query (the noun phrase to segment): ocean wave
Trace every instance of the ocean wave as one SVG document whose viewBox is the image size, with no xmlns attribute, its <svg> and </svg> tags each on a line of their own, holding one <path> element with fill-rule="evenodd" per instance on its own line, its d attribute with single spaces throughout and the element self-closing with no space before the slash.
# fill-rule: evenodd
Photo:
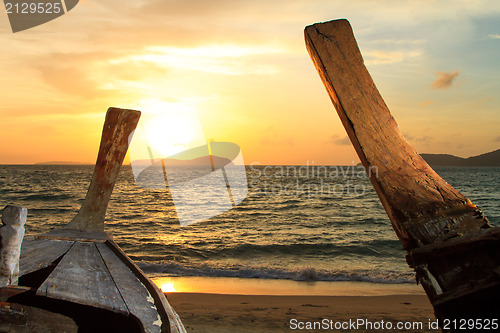
<svg viewBox="0 0 500 333">
<path fill-rule="evenodd" d="M 285 200 L 281 202 L 281 204 L 286 205 L 294 204 L 298 204 L 303 205 L 304 203 L 304 201 L 303 200 L 287 199 L 289 200 Z"/>
<path fill-rule="evenodd" d="M 278 257 L 286 261 L 290 260 L 296 261 L 290 258 L 313 258 L 321 260 L 341 259 L 345 260 L 351 258 L 356 261 L 365 258 L 364 260 L 391 261 L 395 258 L 404 258 L 404 253 L 398 240 L 380 240 L 350 241 L 337 239 L 327 243 L 325 237 L 314 233 L 307 235 L 297 234 L 293 243 L 286 244 L 262 243 L 264 239 L 272 238 L 275 234 L 263 232 L 257 236 L 244 233 L 236 237 L 248 240 L 252 239 L 254 243 L 243 243 L 239 242 L 229 243 L 215 237 L 193 238 L 189 242 L 169 243 L 158 242 L 153 235 L 135 235 L 132 239 L 125 234 L 121 234 L 119 242 L 121 246 L 128 248 L 132 251 L 131 255 L 135 255 L 139 252 L 149 254 L 149 258 L 153 257 L 168 260 L 172 258 L 186 262 L 195 258 L 203 258 L 209 260 L 225 260 L 229 258 L 233 260 L 246 260 L 256 257 L 266 260 L 273 260 Z M 120 228 L 122 232 L 136 233 L 144 227 L 134 225 L 127 228 Z M 139 254 L 137 258 L 141 259 Z"/>
<path fill-rule="evenodd" d="M 172 199 L 165 190 L 147 190 L 136 187 L 130 166 L 126 166 L 117 181 L 106 219 L 106 228 L 126 253 L 153 274 L 212 276 L 231 276 L 308 281 L 333 281 L 412 282 L 413 277 L 404 259 L 405 254 L 376 195 L 367 180 L 359 183 L 367 186 L 366 194 L 358 197 L 322 194 L 314 195 L 269 195 L 250 193 L 244 202 L 227 212 L 201 223 L 182 228 L 176 218 Z M 41 233 L 62 225 L 73 218 L 83 200 L 92 172 L 92 166 L 79 167 L 67 166 L 0 166 L 0 200 L 4 205 L 14 203 L 27 207 L 29 214 L 26 226 L 27 233 Z M 443 178 L 453 184 L 475 203 L 483 209 L 493 225 L 500 225 L 499 191 L 497 186 L 500 169 L 478 169 L 441 169 Z M 268 188 L 285 186 L 291 179 L 269 177 Z M 311 179 L 317 184 L 319 179 Z"/>
<path fill-rule="evenodd" d="M 399 284 L 406 283 L 414 283 L 415 280 L 412 273 L 406 272 L 360 270 L 354 271 L 317 269 L 313 267 L 304 267 L 290 270 L 265 267 L 247 267 L 237 264 L 233 265 L 219 266 L 211 265 L 205 262 L 197 265 L 191 264 L 181 264 L 173 261 L 154 263 L 142 261 L 137 264 L 146 274 L 157 275 L 180 276 L 221 277 L 256 278 L 263 279 L 276 279 L 300 281 L 351 281 L 366 282 Z"/>
<path fill-rule="evenodd" d="M 27 195 L 23 197 L 18 198 L 25 201 L 56 201 L 74 199 L 76 198 L 72 195 L 64 194 L 51 194 L 45 193 L 43 194 L 35 194 Z"/>
<path fill-rule="evenodd" d="M 284 211 L 300 208 L 304 207 L 302 206 L 304 205 L 296 204 L 280 204 L 272 207 L 272 210 L 279 211 Z M 295 200 L 290 200 L 293 201 Z"/>
<path fill-rule="evenodd" d="M 338 256 L 358 255 L 371 256 L 377 256 L 386 255 L 393 256 L 395 251 L 402 251 L 399 241 L 386 240 L 358 241 L 352 241 L 348 243 L 333 243 L 317 242 L 317 235 L 316 240 L 312 239 L 305 239 L 301 242 L 286 244 L 235 244 L 230 247 L 220 247 L 216 249 L 211 249 L 211 257 L 228 256 L 264 255 L 267 254 L 292 255 L 319 255 L 330 258 Z"/>
<path fill-rule="evenodd" d="M 31 208 L 27 211 L 32 217 L 35 213 L 40 214 L 38 213 L 57 214 L 64 214 L 68 213 L 71 214 L 71 213 L 75 214 L 79 211 L 78 210 L 76 206 L 75 209 L 65 208 Z"/>
</svg>

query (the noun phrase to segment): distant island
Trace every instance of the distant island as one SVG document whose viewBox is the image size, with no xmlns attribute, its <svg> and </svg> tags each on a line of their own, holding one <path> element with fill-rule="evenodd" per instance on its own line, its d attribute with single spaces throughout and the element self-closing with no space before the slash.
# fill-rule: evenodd
<svg viewBox="0 0 500 333">
<path fill-rule="evenodd" d="M 476 156 L 474 156 L 467 158 L 463 158 L 452 155 L 446 154 L 419 154 L 430 166 L 465 166 L 474 167 L 478 166 L 487 167 L 500 167 L 500 149 L 494 151 Z"/>
</svg>

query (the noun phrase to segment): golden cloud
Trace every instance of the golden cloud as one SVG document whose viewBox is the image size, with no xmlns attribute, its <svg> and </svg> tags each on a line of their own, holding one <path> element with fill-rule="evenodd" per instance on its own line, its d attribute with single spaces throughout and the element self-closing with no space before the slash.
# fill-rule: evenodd
<svg viewBox="0 0 500 333">
<path fill-rule="evenodd" d="M 436 72 L 437 78 L 432 84 L 432 89 L 447 89 L 451 87 L 453 82 L 458 76 L 460 72 L 458 69 L 457 71 L 453 72 Z"/>
</svg>

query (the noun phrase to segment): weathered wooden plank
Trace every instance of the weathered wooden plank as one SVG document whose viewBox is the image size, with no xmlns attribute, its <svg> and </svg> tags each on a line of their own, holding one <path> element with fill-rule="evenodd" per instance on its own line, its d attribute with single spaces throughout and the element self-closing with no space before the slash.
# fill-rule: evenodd
<svg viewBox="0 0 500 333">
<path fill-rule="evenodd" d="M 175 311 L 168 302 L 165 296 L 152 280 L 146 276 L 140 269 L 123 251 L 117 244 L 110 240 L 107 244 L 111 250 L 115 253 L 136 276 L 147 289 L 150 294 L 153 298 L 162 322 L 162 332 L 179 333 L 187 333 L 181 320 Z"/>
<path fill-rule="evenodd" d="M 67 252 L 73 244 L 75 242 L 54 240 L 34 239 L 25 239 L 21 247 L 20 266 L 20 276 L 33 272 L 46 267 L 52 264 L 56 260 Z"/>
<path fill-rule="evenodd" d="M 156 332 L 161 332 L 161 319 L 152 297 L 146 288 L 142 283 L 135 275 L 113 252 L 105 243 L 98 243 L 96 245 L 129 311 L 132 314 L 138 318 L 142 322 L 145 332 L 151 333 Z"/>
<path fill-rule="evenodd" d="M 440 242 L 412 250 L 411 254 L 408 258 L 409 264 L 413 267 L 414 265 L 429 259 L 429 257 L 444 256 L 452 255 L 455 253 L 465 251 L 472 251 L 487 246 L 493 248 L 499 244 L 500 244 L 500 228 L 490 228 L 476 234 L 472 234 L 459 238 L 451 239 L 445 242 Z"/>
<path fill-rule="evenodd" d="M 59 299 L 66 300 L 81 304 L 97 307 L 128 315 L 129 313 L 125 304 L 115 284 L 94 243 L 82 242 L 75 242 L 75 243 L 54 270 L 36 291 L 36 295 Z"/>
<path fill-rule="evenodd" d="M 25 231 L 24 226 L 27 219 L 27 209 L 23 207 L 8 205 L 2 210 L 2 218 L 1 216 L 2 226 L 0 229 L 0 287 L 11 285 L 17 285 L 19 273 L 19 262 L 21 246 Z"/>
<path fill-rule="evenodd" d="M 183 324 L 181 319 L 174 309 L 170 304 L 159 288 L 151 281 L 153 287 L 160 296 L 160 294 L 164 297 L 160 297 L 159 300 L 161 302 L 162 306 L 168 317 L 170 333 L 187 333 L 187 332 Z"/>
<path fill-rule="evenodd" d="M 34 236 L 35 238 L 40 239 L 65 240 L 69 241 L 92 242 L 104 242 L 113 238 L 110 235 L 103 231 L 93 231 L 74 229 L 70 229 L 64 228 L 62 229 L 56 229 L 44 234 L 39 234 Z"/>
<path fill-rule="evenodd" d="M 336 20 L 306 27 L 305 32 L 306 45 L 310 55 L 348 134 L 392 223 L 393 227 L 408 253 L 407 262 L 415 269 L 417 281 L 421 283 L 433 305 L 438 318 L 495 318 L 500 312 L 500 281 L 499 277 L 500 265 L 498 227 L 492 228 L 484 214 L 464 196 L 439 177 L 403 137 L 365 66 L 348 20 Z"/>
<path fill-rule="evenodd" d="M 66 227 L 72 229 L 104 231 L 104 218 L 111 194 L 124 158 L 128 148 L 128 141 L 130 135 L 136 127 L 140 117 L 140 112 L 138 111 L 115 108 L 109 108 L 107 112 L 102 134 L 100 146 L 92 180 L 81 208 L 78 213 Z"/>
<path fill-rule="evenodd" d="M 476 231 L 489 226 L 487 220 L 469 200 L 445 181 L 425 162 L 411 145 L 404 138 L 364 64 L 350 25 L 347 20 L 336 20 L 306 27 L 305 32 L 306 46 L 357 153 L 367 171 L 381 201 L 393 225 L 406 250 Z M 453 217 L 453 224 L 448 220 Z"/>
<path fill-rule="evenodd" d="M 22 243 L 21 250 L 21 257 L 25 257 L 32 254 L 34 252 L 36 252 L 42 249 L 50 244 L 59 244 L 58 240 L 53 240 L 39 239 L 32 236 L 25 236 Z M 72 245 L 72 242 L 68 242 L 71 243 Z"/>
</svg>

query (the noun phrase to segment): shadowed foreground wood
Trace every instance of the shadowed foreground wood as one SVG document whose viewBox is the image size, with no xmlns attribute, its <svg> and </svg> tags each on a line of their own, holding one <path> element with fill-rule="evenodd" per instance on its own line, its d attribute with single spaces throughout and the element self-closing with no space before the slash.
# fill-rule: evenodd
<svg viewBox="0 0 500 333">
<path fill-rule="evenodd" d="M 409 265 L 415 269 L 417 281 L 423 285 L 435 309 L 437 318 L 496 318 L 500 312 L 499 306 L 500 292 L 500 228 L 492 228 L 484 214 L 467 198 L 442 179 L 420 156 L 404 138 L 366 68 L 348 20 L 337 20 L 305 27 L 306 47 L 348 134 L 351 141 L 390 219 L 395 231 L 408 253 L 407 258 Z"/>
</svg>

